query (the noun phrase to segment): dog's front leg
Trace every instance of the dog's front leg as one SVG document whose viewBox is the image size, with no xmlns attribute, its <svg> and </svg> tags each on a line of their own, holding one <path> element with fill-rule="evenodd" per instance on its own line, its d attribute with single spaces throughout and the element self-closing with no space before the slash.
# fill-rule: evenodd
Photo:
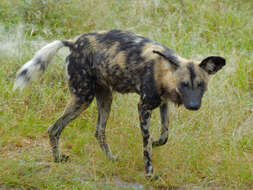
<svg viewBox="0 0 253 190">
<path fill-rule="evenodd" d="M 146 177 L 148 178 L 152 177 L 153 173 L 152 160 L 152 142 L 151 137 L 149 132 L 150 124 L 151 113 L 152 111 L 145 106 L 141 101 L 138 105 L 138 109 L 140 122 L 141 132 L 142 130 L 143 144 L 143 158 L 145 167 Z"/>
<path fill-rule="evenodd" d="M 162 128 L 161 127 L 161 132 L 160 136 L 158 140 L 152 142 L 153 147 L 161 146 L 162 145 L 166 144 L 166 143 L 168 139 L 168 134 L 169 120 L 169 116 L 168 103 L 165 103 L 160 106 L 160 113 Z"/>
</svg>

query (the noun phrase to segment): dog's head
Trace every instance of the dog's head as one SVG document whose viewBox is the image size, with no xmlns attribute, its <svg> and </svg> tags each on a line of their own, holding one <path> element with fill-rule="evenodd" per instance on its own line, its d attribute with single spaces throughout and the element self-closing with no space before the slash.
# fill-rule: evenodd
<svg viewBox="0 0 253 190">
<path fill-rule="evenodd" d="M 203 61 L 199 62 L 187 60 L 175 55 L 168 54 L 158 51 L 152 51 L 162 57 L 160 64 L 163 64 L 163 68 L 159 78 L 160 78 L 162 87 L 164 91 L 166 96 L 173 101 L 178 104 L 184 104 L 185 108 L 192 110 L 197 110 L 200 108 L 203 95 L 207 88 L 209 76 L 214 74 L 222 68 L 225 64 L 225 60 L 223 57 L 215 56 L 211 56 L 204 59 Z"/>
</svg>

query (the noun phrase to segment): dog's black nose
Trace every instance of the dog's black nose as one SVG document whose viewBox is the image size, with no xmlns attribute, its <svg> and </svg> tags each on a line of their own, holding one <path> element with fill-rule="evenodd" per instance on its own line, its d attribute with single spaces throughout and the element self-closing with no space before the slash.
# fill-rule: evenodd
<svg viewBox="0 0 253 190">
<path fill-rule="evenodd" d="M 187 105 L 186 104 L 186 108 L 190 110 L 198 110 L 200 108 L 200 104 L 199 103 L 191 102 Z"/>
</svg>

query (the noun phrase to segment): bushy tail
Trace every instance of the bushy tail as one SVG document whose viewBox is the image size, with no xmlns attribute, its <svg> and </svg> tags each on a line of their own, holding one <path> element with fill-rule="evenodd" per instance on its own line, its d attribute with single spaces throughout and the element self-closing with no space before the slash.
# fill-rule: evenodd
<svg viewBox="0 0 253 190">
<path fill-rule="evenodd" d="M 17 73 L 13 89 L 21 88 L 22 89 L 26 87 L 31 81 L 36 80 L 40 74 L 44 72 L 58 51 L 60 49 L 65 46 L 70 46 L 71 42 L 67 41 L 63 41 L 57 40 L 45 46 L 38 51 L 36 53 L 34 57 L 29 61 L 21 67 Z"/>
</svg>

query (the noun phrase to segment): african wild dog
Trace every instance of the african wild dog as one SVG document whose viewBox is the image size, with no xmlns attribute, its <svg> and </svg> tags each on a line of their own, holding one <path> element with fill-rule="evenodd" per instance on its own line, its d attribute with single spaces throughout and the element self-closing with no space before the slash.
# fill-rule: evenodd
<svg viewBox="0 0 253 190">
<path fill-rule="evenodd" d="M 219 70 L 225 65 L 225 59 L 218 56 L 210 56 L 199 62 L 185 59 L 179 56 L 172 50 L 150 39 L 130 32 L 118 30 L 110 30 L 112 31 L 84 34 L 74 41 L 55 41 L 47 45 L 37 52 L 34 57 L 19 70 L 15 82 L 14 89 L 19 87 L 23 88 L 38 75 L 43 72 L 59 49 L 65 46 L 70 48 L 70 55 L 66 58 L 67 66 L 67 75 L 71 99 L 62 116 L 50 127 L 48 131 L 54 159 L 56 162 L 61 161 L 66 161 L 68 157 L 59 153 L 58 144 L 59 138 L 62 131 L 70 121 L 74 120 L 81 112 L 87 108 L 96 96 L 98 111 L 98 118 L 95 135 L 101 147 L 105 152 L 108 158 L 113 160 L 114 158 L 106 141 L 105 129 L 111 106 L 112 100 L 112 91 L 116 91 L 122 93 L 134 92 L 140 95 L 140 101 L 138 105 L 141 132 L 143 137 L 143 153 L 146 176 L 151 177 L 153 173 L 152 160 L 152 146 L 159 146 L 165 144 L 168 138 L 168 127 L 169 123 L 168 110 L 168 100 L 178 105 L 183 104 L 188 110 L 198 110 L 201 105 L 201 100 L 203 95 L 207 88 L 209 75 L 215 74 Z M 160 108 L 161 122 L 162 124 L 160 138 L 153 142 L 149 132 L 151 112 L 158 107 Z"/>
</svg>

